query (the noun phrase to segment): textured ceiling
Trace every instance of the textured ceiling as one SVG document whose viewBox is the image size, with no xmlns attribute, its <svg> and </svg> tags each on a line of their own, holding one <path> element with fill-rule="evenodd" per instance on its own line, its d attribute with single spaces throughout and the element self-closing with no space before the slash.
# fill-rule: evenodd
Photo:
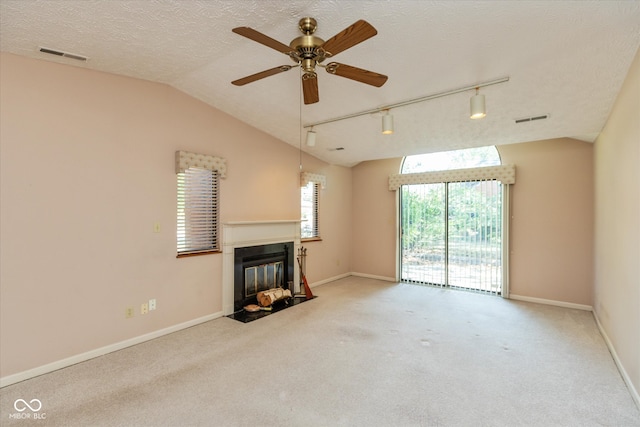
<svg viewBox="0 0 640 427">
<path fill-rule="evenodd" d="M 510 81 L 480 89 L 486 97 L 488 117 L 479 121 L 468 119 L 470 91 L 390 110 L 395 119 L 395 134 L 382 136 L 379 112 L 316 127 L 317 145 L 302 149 L 330 163 L 348 166 L 367 160 L 477 146 L 514 143 L 566 136 L 592 142 L 601 130 L 640 43 L 640 1 L 434 1 L 400 0 L 281 1 L 145 0 L 132 1 L 76 0 L 66 1 L 0 0 L 0 46 L 2 51 L 165 83 L 201 100 L 296 147 L 301 146 L 301 125 L 367 110 L 504 77 Z M 337 61 L 390 76 L 385 86 L 377 88 L 318 71 L 320 103 L 300 107 L 299 68 L 240 87 L 231 85 L 230 81 L 280 65 L 294 65 L 287 56 L 231 32 L 234 27 L 249 26 L 285 44 L 298 36 L 297 22 L 307 15 L 319 21 L 316 35 L 326 40 L 361 18 L 366 20 L 378 30 L 378 35 L 335 56 Z M 90 57 L 86 63 L 41 53 L 38 48 L 42 46 Z M 548 119 L 516 125 L 513 119 L 549 113 Z"/>
</svg>

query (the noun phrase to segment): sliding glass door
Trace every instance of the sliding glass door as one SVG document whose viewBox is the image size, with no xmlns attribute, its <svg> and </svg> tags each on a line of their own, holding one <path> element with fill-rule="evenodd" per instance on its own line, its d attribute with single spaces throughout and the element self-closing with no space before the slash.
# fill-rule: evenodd
<svg viewBox="0 0 640 427">
<path fill-rule="evenodd" d="M 405 185 L 401 187 L 401 280 L 437 285 L 446 285 L 446 206 L 445 183 L 433 184 Z"/>
<path fill-rule="evenodd" d="M 502 185 L 496 180 L 473 181 L 406 185 L 401 186 L 401 281 L 462 288 L 502 294 Z"/>
</svg>

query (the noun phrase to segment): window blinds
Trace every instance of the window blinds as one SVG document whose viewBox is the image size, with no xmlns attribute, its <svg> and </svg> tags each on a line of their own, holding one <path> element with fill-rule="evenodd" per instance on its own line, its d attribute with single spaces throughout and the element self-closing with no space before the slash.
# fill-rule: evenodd
<svg viewBox="0 0 640 427">
<path fill-rule="evenodd" d="M 178 255 L 205 252 L 219 249 L 218 244 L 218 197 L 219 175 L 217 171 L 193 167 L 190 167 L 177 174 L 178 201 L 177 206 L 177 243 Z"/>
<path fill-rule="evenodd" d="M 310 182 L 305 186 L 301 188 L 301 205 L 302 209 L 301 234 L 301 238 L 312 238 L 319 237 L 318 205 L 319 197 L 319 188 L 320 184 L 316 182 Z"/>
</svg>

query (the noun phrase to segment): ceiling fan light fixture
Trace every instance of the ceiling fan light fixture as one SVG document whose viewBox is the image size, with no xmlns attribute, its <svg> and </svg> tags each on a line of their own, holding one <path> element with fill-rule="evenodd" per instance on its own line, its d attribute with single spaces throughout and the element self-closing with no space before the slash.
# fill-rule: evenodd
<svg viewBox="0 0 640 427">
<path fill-rule="evenodd" d="M 485 96 L 478 93 L 479 89 L 480 88 L 476 87 L 476 94 L 470 98 L 470 119 L 480 119 L 485 117 L 486 115 Z"/>
<path fill-rule="evenodd" d="M 393 134 L 394 133 L 394 129 L 393 116 L 389 114 L 389 110 L 386 110 L 386 112 L 382 117 L 382 134 L 387 135 Z"/>
<path fill-rule="evenodd" d="M 307 132 L 306 139 L 306 145 L 309 147 L 314 147 L 316 143 L 316 132 L 312 130 L 310 130 Z"/>
</svg>

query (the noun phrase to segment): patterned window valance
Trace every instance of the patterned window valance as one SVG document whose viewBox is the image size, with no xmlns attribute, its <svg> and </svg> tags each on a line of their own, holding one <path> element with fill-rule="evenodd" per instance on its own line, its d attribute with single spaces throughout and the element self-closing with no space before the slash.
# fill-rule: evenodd
<svg viewBox="0 0 640 427">
<path fill-rule="evenodd" d="M 324 175 L 307 172 L 302 172 L 301 175 L 301 187 L 302 187 L 306 186 L 309 182 L 313 182 L 318 183 L 321 185 L 322 189 L 326 189 L 326 178 Z"/>
<path fill-rule="evenodd" d="M 506 184 L 515 184 L 515 165 L 502 165 L 496 166 L 451 170 L 404 174 L 394 174 L 389 177 L 389 190 L 394 191 L 403 185 L 436 183 L 447 182 L 457 182 L 483 180 L 496 180 Z"/>
<path fill-rule="evenodd" d="M 183 172 L 191 167 L 196 167 L 210 170 L 217 171 L 221 178 L 226 178 L 226 159 L 223 158 L 183 151 L 176 151 L 175 155 L 176 165 L 176 173 L 180 173 Z"/>
</svg>

